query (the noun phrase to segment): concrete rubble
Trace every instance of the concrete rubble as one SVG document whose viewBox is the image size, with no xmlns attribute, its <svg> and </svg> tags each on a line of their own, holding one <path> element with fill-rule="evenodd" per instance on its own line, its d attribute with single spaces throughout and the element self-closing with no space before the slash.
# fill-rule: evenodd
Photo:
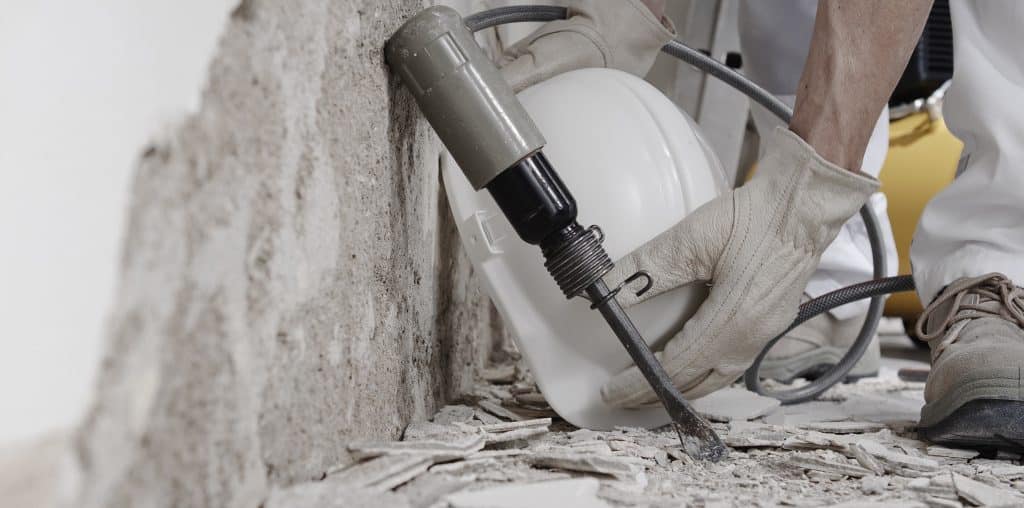
<svg viewBox="0 0 1024 508">
<path fill-rule="evenodd" d="M 732 450 L 729 458 L 717 464 L 694 461 L 680 451 L 677 437 L 668 429 L 618 428 L 607 432 L 576 428 L 554 415 L 530 380 L 528 371 L 493 368 L 462 403 L 441 408 L 431 421 L 410 424 L 399 442 L 352 443 L 348 451 L 357 461 L 331 471 L 324 480 L 275 492 L 270 500 L 281 504 L 291 491 L 297 503 L 332 487 L 338 497 L 384 494 L 381 505 L 439 508 L 555 506 L 780 506 L 911 507 L 1018 506 L 1024 503 L 1024 466 L 1017 455 L 981 456 L 978 452 L 945 448 L 918 440 L 907 409 L 914 400 L 920 408 L 923 383 L 901 381 L 893 374 L 833 388 L 822 400 L 786 408 L 735 386 L 718 398 L 693 404 L 717 421 L 713 425 Z"/>
</svg>

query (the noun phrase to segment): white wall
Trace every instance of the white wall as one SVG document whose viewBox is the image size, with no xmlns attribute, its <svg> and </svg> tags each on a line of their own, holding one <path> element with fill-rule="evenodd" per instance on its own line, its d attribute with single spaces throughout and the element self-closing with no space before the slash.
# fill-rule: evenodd
<svg viewBox="0 0 1024 508">
<path fill-rule="evenodd" d="M 207 66 L 228 13 L 238 0 L 0 0 L 0 335 L 0 443 L 75 424 L 87 406 L 102 348 L 105 321 L 113 290 L 129 181 L 134 157 L 152 134 L 197 107 Z"/>
</svg>

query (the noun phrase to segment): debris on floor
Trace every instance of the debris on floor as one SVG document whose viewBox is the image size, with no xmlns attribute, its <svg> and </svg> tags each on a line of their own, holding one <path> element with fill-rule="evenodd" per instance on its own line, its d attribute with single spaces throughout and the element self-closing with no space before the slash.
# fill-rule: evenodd
<svg viewBox="0 0 1024 508">
<path fill-rule="evenodd" d="M 729 458 L 719 463 L 697 462 L 681 452 L 676 434 L 668 429 L 619 428 L 609 431 L 578 429 L 557 417 L 521 367 L 500 366 L 484 372 L 486 377 L 462 403 L 442 407 L 430 421 L 409 424 L 399 442 L 354 442 L 348 447 L 354 462 L 329 472 L 323 480 L 275 492 L 268 506 L 285 506 L 289 493 L 298 500 L 321 499 L 333 490 L 336 495 L 384 495 L 378 505 L 424 508 L 627 506 L 906 506 L 1024 506 L 1024 467 L 1018 454 L 981 455 L 976 451 L 945 448 L 917 440 L 915 424 L 923 399 L 923 382 L 900 380 L 895 368 L 879 377 L 833 387 L 819 401 L 780 407 L 778 402 L 734 386 L 693 403 L 709 419 L 731 450 Z"/>
<path fill-rule="evenodd" d="M 1024 497 L 1017 493 L 983 483 L 955 473 L 951 473 L 952 483 L 958 495 L 975 506 L 1021 506 L 1024 502 Z"/>
</svg>

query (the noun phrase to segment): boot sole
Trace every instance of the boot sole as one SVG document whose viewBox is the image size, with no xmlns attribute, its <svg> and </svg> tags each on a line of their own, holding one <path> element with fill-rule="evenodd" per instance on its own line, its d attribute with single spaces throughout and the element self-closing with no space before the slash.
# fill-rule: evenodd
<svg viewBox="0 0 1024 508">
<path fill-rule="evenodd" d="M 933 425 L 918 428 L 919 435 L 931 442 L 950 447 L 975 449 L 984 452 L 1006 451 L 1019 452 L 1024 451 L 1024 400 L 977 399 L 969 401 Z"/>
</svg>

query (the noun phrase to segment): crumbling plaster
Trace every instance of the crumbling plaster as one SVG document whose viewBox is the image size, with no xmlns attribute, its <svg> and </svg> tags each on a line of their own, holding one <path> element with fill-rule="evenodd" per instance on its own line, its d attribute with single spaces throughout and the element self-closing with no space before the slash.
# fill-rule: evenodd
<svg viewBox="0 0 1024 508">
<path fill-rule="evenodd" d="M 437 168 L 440 146 L 413 102 L 384 66 L 381 48 L 388 35 L 423 4 L 417 1 L 245 0 L 233 11 L 212 64 L 200 111 L 143 150 L 135 173 L 117 297 L 94 405 L 76 437 L 74 455 L 80 469 L 78 506 L 259 506 L 270 488 L 321 477 L 327 469 L 347 460 L 345 445 L 355 438 L 396 438 L 407 422 L 428 417 L 437 407 L 472 384 L 474 368 L 482 364 L 501 325 L 473 276 L 444 201 Z"/>
</svg>

